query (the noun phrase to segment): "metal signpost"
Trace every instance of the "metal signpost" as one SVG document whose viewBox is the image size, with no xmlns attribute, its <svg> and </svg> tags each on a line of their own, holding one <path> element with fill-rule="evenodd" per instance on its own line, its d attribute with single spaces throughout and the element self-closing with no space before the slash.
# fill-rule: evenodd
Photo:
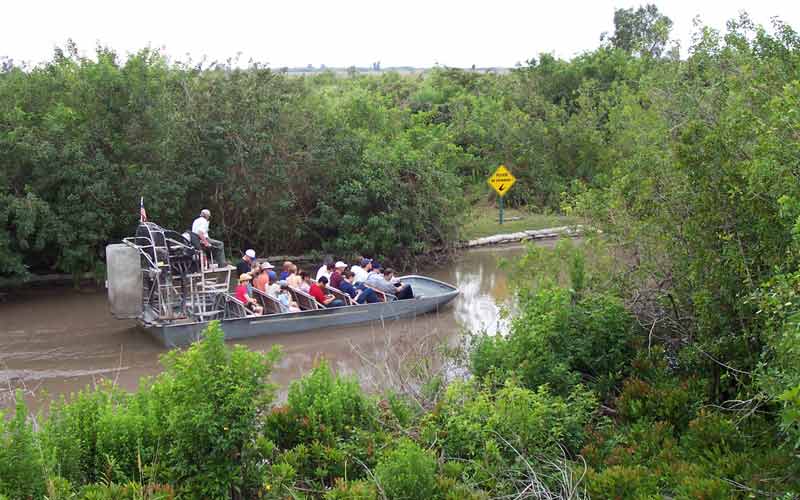
<svg viewBox="0 0 800 500">
<path fill-rule="evenodd" d="M 488 180 L 488 184 L 495 190 L 499 197 L 499 223 L 503 225 L 504 197 L 509 190 L 517 180 L 513 175 L 504 165 L 500 165 Z"/>
</svg>

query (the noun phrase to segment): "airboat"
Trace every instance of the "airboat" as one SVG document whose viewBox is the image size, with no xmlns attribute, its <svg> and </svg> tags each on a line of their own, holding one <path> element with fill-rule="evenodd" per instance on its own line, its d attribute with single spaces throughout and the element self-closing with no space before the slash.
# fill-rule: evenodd
<svg viewBox="0 0 800 500">
<path fill-rule="evenodd" d="M 254 289 L 255 297 L 263 307 L 264 315 L 256 315 L 235 298 L 232 292 L 235 267 L 205 256 L 204 251 L 190 234 L 165 229 L 152 222 L 141 222 L 134 236 L 106 247 L 107 283 L 108 298 L 112 315 L 118 319 L 135 319 L 142 328 L 167 348 L 185 346 L 201 338 L 203 329 L 213 320 L 219 321 L 227 339 L 235 340 L 259 336 L 300 332 L 315 329 L 411 317 L 440 310 L 460 293 L 455 286 L 424 276 L 412 275 L 399 277 L 403 282 L 411 284 L 416 296 L 412 299 L 401 300 L 385 297 L 379 302 L 368 304 L 354 304 L 328 309 L 299 290 L 291 291 L 301 310 L 297 312 L 285 312 L 278 300 Z M 224 256 L 224 250 L 217 254 Z"/>
</svg>

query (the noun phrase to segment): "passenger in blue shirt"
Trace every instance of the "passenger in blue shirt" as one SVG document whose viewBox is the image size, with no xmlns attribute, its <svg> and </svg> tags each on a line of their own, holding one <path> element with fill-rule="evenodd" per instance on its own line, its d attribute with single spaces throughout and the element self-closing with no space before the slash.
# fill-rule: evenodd
<svg viewBox="0 0 800 500">
<path fill-rule="evenodd" d="M 347 294 L 359 304 L 378 302 L 377 294 L 371 288 L 363 287 L 358 291 L 353 285 L 355 277 L 354 273 L 346 269 L 342 274 L 342 280 L 338 289 Z"/>
<path fill-rule="evenodd" d="M 342 272 L 342 280 L 340 281 L 338 289 L 347 294 L 352 298 L 355 299 L 357 295 L 357 291 L 352 284 L 354 280 L 354 275 L 350 270 L 346 270 Z"/>
</svg>

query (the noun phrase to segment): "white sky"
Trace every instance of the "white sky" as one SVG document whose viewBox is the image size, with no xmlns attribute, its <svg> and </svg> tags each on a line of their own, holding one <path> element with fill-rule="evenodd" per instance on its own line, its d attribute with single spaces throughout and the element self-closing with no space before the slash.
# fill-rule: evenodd
<svg viewBox="0 0 800 500">
<path fill-rule="evenodd" d="M 380 60 L 382 67 L 403 66 L 429 67 L 437 63 L 449 66 L 512 66 L 548 51 L 567 58 L 598 46 L 600 33 L 613 29 L 613 9 L 637 6 L 641 3 L 618 0 L 557 1 L 493 0 L 403 0 L 392 2 L 377 0 L 280 1 L 131 0 L 123 3 L 117 0 L 0 0 L 0 55 L 34 63 L 51 59 L 54 46 L 64 44 L 69 37 L 76 41 L 83 54 L 91 55 L 97 42 L 111 47 L 122 55 L 149 46 L 159 48 L 172 59 L 185 60 L 187 52 L 195 62 L 207 55 L 209 61 L 226 59 L 240 52 L 243 63 L 252 58 L 274 68 L 325 64 L 332 67 L 367 66 Z M 684 48 L 689 45 L 693 18 L 698 14 L 705 24 L 722 29 L 726 21 L 745 9 L 757 23 L 767 24 L 774 15 L 800 31 L 800 1 L 784 0 L 671 1 L 657 0 L 658 8 L 675 22 L 671 36 L 681 40 Z"/>
</svg>

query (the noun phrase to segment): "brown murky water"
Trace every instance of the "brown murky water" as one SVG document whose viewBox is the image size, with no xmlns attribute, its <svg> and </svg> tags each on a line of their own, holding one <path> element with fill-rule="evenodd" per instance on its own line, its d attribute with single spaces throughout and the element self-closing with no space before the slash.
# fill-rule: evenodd
<svg viewBox="0 0 800 500">
<path fill-rule="evenodd" d="M 0 408 L 9 402 L 9 388 L 24 388 L 35 407 L 59 395 L 76 391 L 103 378 L 111 379 L 124 389 L 135 390 L 141 377 L 157 374 L 160 370 L 159 355 L 167 351 L 135 326 L 135 322 L 115 320 L 109 313 L 104 290 L 76 291 L 66 286 L 19 291 L 11 294 L 0 306 L 0 394 L 4 395 Z M 351 373 L 358 372 L 364 354 L 380 355 L 387 338 L 413 340 L 414 336 L 433 335 L 457 343 L 465 331 L 497 332 L 505 327 L 499 312 L 502 305 L 508 303 L 510 294 L 506 273 L 498 268 L 499 259 L 516 257 L 524 252 L 524 246 L 507 246 L 471 250 L 464 253 L 454 262 L 442 268 L 424 270 L 423 273 L 457 286 L 462 293 L 452 304 L 437 314 L 430 314 L 411 319 L 327 329 L 251 339 L 241 342 L 253 349 L 268 350 L 275 344 L 283 346 L 284 355 L 273 375 L 273 381 L 284 387 L 310 369 L 318 358 L 325 358 L 338 371 Z"/>
</svg>

